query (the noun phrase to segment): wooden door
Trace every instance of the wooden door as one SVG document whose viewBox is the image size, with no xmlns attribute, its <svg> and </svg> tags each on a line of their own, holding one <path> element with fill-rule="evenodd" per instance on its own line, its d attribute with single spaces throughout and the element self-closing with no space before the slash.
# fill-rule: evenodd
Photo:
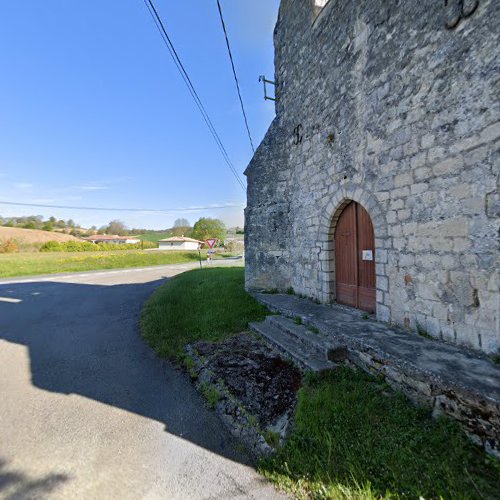
<svg viewBox="0 0 500 500">
<path fill-rule="evenodd" d="M 345 208 L 340 216 L 335 233 L 336 296 L 337 302 L 351 306 L 370 312 L 375 312 L 376 296 L 374 235 L 373 226 L 369 215 L 363 207 L 355 202 L 351 202 Z"/>
</svg>

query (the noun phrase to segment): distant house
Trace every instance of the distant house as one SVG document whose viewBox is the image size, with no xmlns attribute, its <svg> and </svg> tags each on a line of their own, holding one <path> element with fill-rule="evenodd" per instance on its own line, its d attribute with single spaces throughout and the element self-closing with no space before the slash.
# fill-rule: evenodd
<svg viewBox="0 0 500 500">
<path fill-rule="evenodd" d="M 203 245 L 204 242 L 194 239 L 182 236 L 180 237 L 175 236 L 170 238 L 163 239 L 158 241 L 159 249 L 166 250 L 197 250 L 199 246 Z"/>
<path fill-rule="evenodd" d="M 92 235 L 88 237 L 84 238 L 85 240 L 96 244 L 99 243 L 122 244 L 135 244 L 140 243 L 141 240 L 137 238 L 132 236 L 127 236 L 109 235 L 103 234 L 105 235 Z"/>
</svg>

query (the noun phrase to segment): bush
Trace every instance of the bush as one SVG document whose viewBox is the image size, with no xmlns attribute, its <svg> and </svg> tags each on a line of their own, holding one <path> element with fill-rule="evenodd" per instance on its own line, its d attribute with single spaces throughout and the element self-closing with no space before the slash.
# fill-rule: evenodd
<svg viewBox="0 0 500 500">
<path fill-rule="evenodd" d="M 0 244 L 0 253 L 15 253 L 19 252 L 19 247 L 16 241 L 12 239 L 9 239 L 4 242 Z"/>
<path fill-rule="evenodd" d="M 62 251 L 61 248 L 61 243 L 57 241 L 49 241 L 45 243 L 40 247 L 40 252 L 51 252 Z"/>
<path fill-rule="evenodd" d="M 98 250 L 95 245 L 89 242 L 79 241 L 70 241 L 64 242 L 52 241 L 48 241 L 41 246 L 40 251 L 43 252 L 75 252 L 94 251 Z"/>
<path fill-rule="evenodd" d="M 65 242 L 49 241 L 42 245 L 40 249 L 41 252 L 86 252 L 105 251 L 128 250 L 137 250 L 157 247 L 156 243 L 145 241 L 141 243 L 133 244 L 123 244 L 101 243 L 96 244 L 85 241 L 69 241 Z"/>
<path fill-rule="evenodd" d="M 242 241 L 236 240 L 230 240 L 225 242 L 225 247 L 228 252 L 235 253 L 242 253 L 244 250 L 244 245 Z"/>
</svg>

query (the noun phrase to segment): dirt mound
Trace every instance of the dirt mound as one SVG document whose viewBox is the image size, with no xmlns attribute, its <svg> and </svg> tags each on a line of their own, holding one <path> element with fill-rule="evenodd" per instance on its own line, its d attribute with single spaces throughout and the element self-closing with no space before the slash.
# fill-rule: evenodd
<svg viewBox="0 0 500 500">
<path fill-rule="evenodd" d="M 250 336 L 240 335 L 217 344 L 201 341 L 192 345 L 195 350 L 209 362 L 211 369 L 216 377 L 223 380 L 226 386 L 234 396 L 238 398 L 246 409 L 257 418 L 259 422 L 264 428 L 271 425 L 295 404 L 296 394 L 301 385 L 301 373 L 292 365 L 283 359 L 262 343 Z"/>
<path fill-rule="evenodd" d="M 71 241 L 80 241 L 79 238 L 63 233 L 19 228 L 13 227 L 0 227 L 0 242 L 4 242 L 10 239 L 14 239 L 21 244 L 42 244 L 48 241 L 56 241 L 60 242 Z"/>
<path fill-rule="evenodd" d="M 283 359 L 279 353 L 251 335 L 241 334 L 218 343 L 199 341 L 186 347 L 185 365 L 191 377 L 196 380 L 197 387 L 207 399 L 208 404 L 214 408 L 233 435 L 237 436 L 255 456 L 264 456 L 273 452 L 279 444 L 284 442 L 297 398 L 297 393 L 302 383 L 302 374 L 295 366 Z"/>
</svg>

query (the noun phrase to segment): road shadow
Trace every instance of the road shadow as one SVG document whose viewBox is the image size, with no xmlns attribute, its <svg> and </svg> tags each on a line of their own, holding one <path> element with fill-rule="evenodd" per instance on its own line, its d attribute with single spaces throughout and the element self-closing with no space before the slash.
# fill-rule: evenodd
<svg viewBox="0 0 500 500">
<path fill-rule="evenodd" d="M 40 478 L 34 478 L 18 470 L 11 470 L 8 466 L 8 462 L 0 457 L 0 497 L 6 500 L 24 500 L 30 498 L 46 498 L 49 493 L 53 492 L 64 483 L 71 479 L 68 475 L 62 474 L 52 473 Z"/>
<path fill-rule="evenodd" d="M 236 442 L 222 426 L 215 414 L 206 408 L 201 397 L 196 391 L 187 376 L 169 363 L 156 357 L 152 350 L 141 338 L 139 332 L 140 311 L 146 299 L 164 279 L 145 283 L 118 285 L 101 285 L 58 282 L 37 282 L 0 285 L 0 339 L 28 347 L 32 384 L 37 388 L 61 394 L 77 394 L 163 423 L 166 431 L 231 460 L 245 464 L 252 464 L 252 459 L 238 447 Z"/>
</svg>

